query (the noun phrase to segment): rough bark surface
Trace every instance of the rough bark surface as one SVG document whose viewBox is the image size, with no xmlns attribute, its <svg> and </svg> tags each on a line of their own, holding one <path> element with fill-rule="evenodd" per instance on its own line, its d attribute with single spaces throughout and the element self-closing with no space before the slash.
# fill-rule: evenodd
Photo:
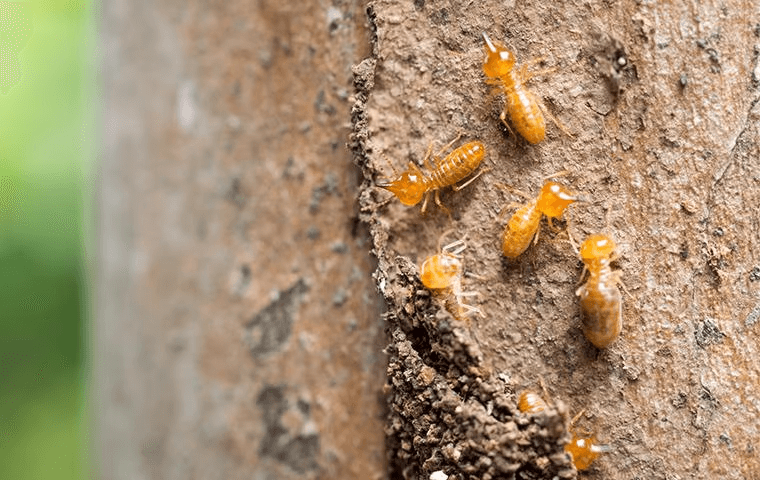
<svg viewBox="0 0 760 480">
<path fill-rule="evenodd" d="M 103 6 L 104 148 L 100 197 L 100 258 L 95 330 L 96 462 L 102 479 L 232 479 L 383 478 L 385 474 L 382 386 L 386 362 L 380 298 L 370 277 L 374 266 L 368 234 L 355 213 L 358 172 L 346 147 L 352 65 L 368 54 L 364 8 L 351 2 L 139 2 L 112 0 Z"/>
<path fill-rule="evenodd" d="M 582 478 L 758 478 L 760 391 L 757 362 L 760 309 L 760 171 L 759 8 L 751 2 L 494 2 L 473 3 L 377 0 L 368 9 L 374 34 L 372 55 L 354 69 L 357 94 L 351 147 L 365 175 L 360 201 L 379 262 L 376 279 L 390 306 L 386 316 L 392 333 L 389 374 L 389 455 L 392 478 L 427 478 L 438 469 L 454 478 L 544 478 L 576 475 L 561 452 L 570 413 L 585 412 L 571 429 L 591 431 L 613 450 L 599 458 Z M 444 191 L 442 198 L 451 215 L 433 205 L 425 216 L 374 185 L 423 157 L 431 141 L 439 148 L 461 132 L 486 144 L 488 172 L 461 192 Z M 582 335 L 576 288 L 583 268 L 563 231 L 580 240 L 590 233 L 609 232 L 620 244 L 619 268 L 625 287 L 622 336 L 606 350 L 595 349 Z M 498 120 L 504 99 L 490 93 L 482 72 L 483 32 L 513 48 L 520 63 L 542 56 L 551 72 L 532 80 L 528 86 L 573 136 L 565 135 L 550 121 L 547 140 L 533 147 L 507 133 Z M 562 180 L 591 201 L 572 205 L 558 231 L 544 224 L 537 244 L 512 263 L 500 255 L 501 209 L 511 202 L 523 202 L 513 189 L 536 195 L 547 175 L 568 170 Z M 465 278 L 466 289 L 481 291 L 477 305 L 486 315 L 468 322 L 455 321 L 420 285 L 416 266 L 438 250 L 443 233 L 466 240 L 465 268 L 478 276 Z M 522 389 L 538 389 L 541 378 L 558 409 L 530 419 L 516 413 L 516 396 Z M 562 418 L 560 430 L 535 428 L 557 415 Z"/>
</svg>

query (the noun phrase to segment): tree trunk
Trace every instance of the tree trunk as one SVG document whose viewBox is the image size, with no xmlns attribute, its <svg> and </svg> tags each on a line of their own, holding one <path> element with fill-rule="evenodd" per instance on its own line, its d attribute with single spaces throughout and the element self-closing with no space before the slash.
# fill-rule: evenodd
<svg viewBox="0 0 760 480">
<path fill-rule="evenodd" d="M 103 18 L 104 144 L 100 198 L 100 260 L 95 329 L 96 458 L 103 479 L 382 478 L 385 468 L 381 390 L 385 361 L 379 298 L 370 275 L 374 267 L 366 228 L 356 220 L 355 201 L 358 173 L 346 148 L 352 66 L 368 53 L 363 7 L 352 4 L 325 5 L 315 2 L 164 2 L 158 3 L 106 1 Z"/>
<path fill-rule="evenodd" d="M 375 1 L 368 6 L 354 3 L 202 2 L 149 4 L 112 0 L 103 9 L 104 144 L 100 193 L 100 256 L 94 346 L 96 415 L 95 456 L 102 479 L 384 478 L 387 455 L 391 478 L 429 479 L 436 470 L 457 478 L 571 478 L 577 474 L 562 448 L 572 432 L 591 431 L 612 450 L 599 457 L 583 478 L 754 478 L 760 466 L 757 459 L 760 389 L 757 368 L 760 309 L 760 190 L 758 6 L 745 2 L 684 4 L 648 2 L 488 2 Z M 442 190 L 443 211 L 431 200 L 426 216 L 374 185 L 422 158 L 432 141 L 436 151 L 459 134 L 485 144 L 487 173 L 461 191 Z M 583 267 L 570 243 L 603 231 L 618 241 L 620 257 L 614 265 L 624 283 L 622 335 L 607 349 L 596 349 L 583 336 L 576 290 Z M 513 49 L 520 65 L 542 56 L 548 71 L 526 85 L 562 127 L 548 119 L 547 139 L 533 146 L 509 133 L 499 120 L 504 98 L 484 82 L 482 31 Z M 572 205 L 555 228 L 543 224 L 536 244 L 512 263 L 501 256 L 502 207 L 537 193 L 546 176 L 567 170 L 559 180 L 589 199 Z M 481 292 L 472 302 L 485 316 L 457 319 L 419 282 L 419 263 L 455 238 L 465 239 L 463 289 Z M 522 390 L 543 391 L 550 406 L 539 416 L 518 413 L 515 399 Z M 377 255 L 376 283 L 389 306 L 384 322 L 371 273 L 376 267 L 370 253 Z M 386 415 L 381 394 L 390 340 Z M 354 127 L 347 151 L 349 114 Z"/>
</svg>

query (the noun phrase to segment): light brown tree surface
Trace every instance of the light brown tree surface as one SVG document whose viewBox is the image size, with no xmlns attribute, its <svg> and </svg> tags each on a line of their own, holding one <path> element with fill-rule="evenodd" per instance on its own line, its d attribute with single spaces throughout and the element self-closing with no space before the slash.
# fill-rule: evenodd
<svg viewBox="0 0 760 480">
<path fill-rule="evenodd" d="M 529 440 L 521 454 L 512 448 L 535 422 L 515 413 L 515 395 L 525 388 L 539 390 L 540 377 L 563 415 L 586 411 L 572 428 L 593 432 L 613 450 L 599 458 L 582 478 L 757 478 L 760 394 L 757 359 L 760 310 L 760 167 L 759 12 L 752 2 L 505 2 L 403 2 L 380 0 L 372 3 L 370 13 L 376 34 L 374 55 L 355 69 L 358 90 L 353 145 L 366 177 L 361 200 L 379 257 L 378 282 L 390 305 L 390 455 L 393 475 L 424 479 L 438 469 L 457 478 L 504 478 L 516 472 L 524 478 L 572 476 L 561 455 L 562 435 Z M 424 217 L 417 207 L 406 207 L 373 184 L 422 159 L 431 141 L 439 148 L 461 132 L 486 144 L 488 172 L 462 191 L 444 190 L 442 198 L 451 215 L 432 205 Z M 582 336 L 576 288 L 583 268 L 567 239 L 566 229 L 577 241 L 594 232 L 608 232 L 618 241 L 621 256 L 616 264 L 625 286 L 622 336 L 607 349 L 597 350 Z M 521 63 L 541 56 L 554 71 L 533 79 L 528 86 L 573 136 L 548 121 L 547 139 L 534 147 L 508 134 L 498 120 L 503 98 L 489 93 L 482 71 L 484 32 L 513 49 Z M 498 183 L 536 195 L 545 176 L 568 169 L 561 181 L 590 198 L 569 208 L 564 227 L 554 231 L 544 223 L 538 243 L 512 263 L 500 256 L 500 236 L 507 219 L 496 216 L 505 204 L 524 201 Z M 418 281 L 416 265 L 437 251 L 441 234 L 450 230 L 468 243 L 463 255 L 467 271 L 478 276 L 465 278 L 466 288 L 483 294 L 474 302 L 486 316 L 459 323 L 439 308 L 431 312 L 429 295 Z"/>
<path fill-rule="evenodd" d="M 99 479 L 245 479 L 382 478 L 385 474 L 383 404 L 380 395 L 386 363 L 379 300 L 370 274 L 374 267 L 366 228 L 356 219 L 357 170 L 346 147 L 352 64 L 368 54 L 364 10 L 353 4 L 322 5 L 316 2 L 136 2 L 115 0 L 104 3 L 103 16 L 104 145 L 99 219 L 100 251 L 94 349 L 96 421 L 94 442 Z"/>
</svg>

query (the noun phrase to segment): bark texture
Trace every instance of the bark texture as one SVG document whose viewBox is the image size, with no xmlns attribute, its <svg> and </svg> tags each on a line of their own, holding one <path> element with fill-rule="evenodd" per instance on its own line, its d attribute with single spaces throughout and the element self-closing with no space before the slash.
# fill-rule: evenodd
<svg viewBox="0 0 760 480">
<path fill-rule="evenodd" d="M 96 458 L 103 479 L 381 478 L 385 475 L 382 388 L 385 357 L 379 298 L 370 275 L 374 267 L 366 230 L 354 213 L 358 172 L 347 149 L 351 65 L 368 53 L 364 10 L 349 2 L 134 2 L 113 0 L 104 4 L 102 22 L 104 101 L 104 146 L 100 200 L 100 268 L 95 332 Z"/>
<path fill-rule="evenodd" d="M 757 329 L 760 312 L 760 239 L 759 51 L 758 6 L 748 2 L 702 2 L 695 4 L 652 2 L 479 2 L 464 9 L 456 2 L 404 2 L 377 0 L 369 8 L 375 34 L 373 55 L 355 69 L 357 90 L 352 146 L 366 176 L 360 203 L 370 225 L 379 262 L 376 278 L 389 304 L 388 322 L 391 330 L 389 452 L 393 478 L 427 478 L 438 469 L 455 478 L 546 478 L 575 476 L 562 452 L 564 433 L 540 428 L 556 414 L 565 415 L 561 430 L 569 428 L 568 416 L 584 411 L 571 430 L 592 432 L 613 450 L 599 458 L 583 478 L 757 478 L 760 396 Z M 451 214 L 434 207 L 424 216 L 373 185 L 423 158 L 431 141 L 439 148 L 460 133 L 486 144 L 488 172 L 461 192 L 443 191 L 442 199 Z M 598 350 L 583 337 L 576 288 L 583 268 L 564 231 L 578 241 L 595 232 L 611 233 L 620 246 L 619 270 L 628 293 L 623 296 L 623 333 L 608 349 Z M 508 133 L 498 120 L 504 99 L 484 82 L 482 31 L 513 49 L 520 65 L 543 56 L 531 69 L 550 70 L 527 85 L 572 136 L 549 121 L 547 139 L 534 147 Z M 560 230 L 543 225 L 537 244 L 512 263 L 500 256 L 500 235 L 508 217 L 497 216 L 506 204 L 525 201 L 514 190 L 536 196 L 546 176 L 567 170 L 560 180 L 590 199 L 570 207 Z M 437 314 L 429 312 L 430 294 L 420 285 L 416 266 L 456 237 L 467 241 L 463 257 L 466 267 L 465 290 L 478 290 L 485 317 L 456 322 L 438 301 Z M 540 391 L 541 378 L 558 410 L 529 418 L 516 412 L 516 396 L 524 389 Z"/>
</svg>

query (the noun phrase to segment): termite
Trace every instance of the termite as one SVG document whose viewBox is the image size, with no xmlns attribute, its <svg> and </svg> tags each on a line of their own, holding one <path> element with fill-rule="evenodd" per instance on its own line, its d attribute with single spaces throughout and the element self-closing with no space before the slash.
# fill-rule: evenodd
<svg viewBox="0 0 760 480">
<path fill-rule="evenodd" d="M 609 236 L 602 234 L 595 234 L 589 236 L 581 245 L 579 255 L 584 264 L 584 270 L 581 275 L 581 282 L 587 270 L 589 274 L 588 279 L 576 292 L 580 299 L 582 315 L 582 330 L 587 339 L 598 348 L 604 348 L 610 345 L 618 336 L 622 328 L 621 301 L 621 294 L 617 286 L 621 281 L 619 271 L 613 271 L 610 265 L 617 257 L 616 252 L 616 244 Z"/>
<path fill-rule="evenodd" d="M 569 454 L 577 470 L 583 470 L 588 469 L 593 461 L 602 453 L 611 451 L 610 447 L 606 445 L 596 445 L 596 440 L 593 436 L 589 437 L 582 437 L 573 432 L 571 442 L 565 445 L 565 452 Z"/>
<path fill-rule="evenodd" d="M 543 105 L 525 85 L 528 80 L 541 73 L 528 73 L 528 67 L 530 63 L 535 63 L 538 59 L 525 64 L 520 68 L 516 69 L 516 58 L 513 52 L 500 43 L 492 41 L 484 31 L 485 49 L 486 56 L 483 65 L 483 69 L 488 84 L 500 86 L 505 96 L 505 106 L 500 115 L 500 121 L 511 131 L 509 125 L 506 121 L 507 115 L 517 131 L 531 144 L 537 144 L 545 138 L 546 125 L 542 111 Z M 564 130 L 558 121 L 546 112 L 560 128 Z"/>
<path fill-rule="evenodd" d="M 523 413 L 532 414 L 539 413 L 547 409 L 547 403 L 541 398 L 541 396 L 534 392 L 525 390 L 521 393 L 518 399 L 518 409 Z"/>
<path fill-rule="evenodd" d="M 571 430 L 572 438 L 570 442 L 565 445 L 564 449 L 566 453 L 570 455 L 572 461 L 577 470 L 584 470 L 590 467 L 591 463 L 602 453 L 612 451 L 609 446 L 596 444 L 596 439 L 592 436 L 588 436 L 584 437 Z M 547 404 L 537 393 L 525 390 L 521 393 L 518 400 L 518 409 L 523 413 L 530 414 L 534 414 L 542 412 L 547 409 Z M 571 427 L 583 413 L 583 410 L 570 421 Z"/>
<path fill-rule="evenodd" d="M 462 292 L 463 263 L 459 256 L 467 246 L 463 240 L 458 240 L 440 248 L 440 252 L 427 258 L 420 267 L 420 281 L 437 296 L 443 298 L 446 307 L 454 317 L 460 320 L 473 314 L 483 315 L 482 311 L 476 307 L 462 303 L 462 297 L 476 296 L 478 292 Z"/>
<path fill-rule="evenodd" d="M 521 254 L 527 249 L 534 238 L 537 242 L 541 216 L 546 214 L 551 225 L 552 218 L 559 218 L 570 204 L 581 199 L 563 185 L 552 181 L 547 181 L 536 198 L 521 206 L 511 217 L 502 236 L 502 249 L 503 255 L 509 258 L 515 258 Z"/>
<path fill-rule="evenodd" d="M 483 169 L 463 184 L 455 185 L 460 181 L 471 175 L 481 163 L 486 153 L 484 145 L 478 141 L 468 142 L 451 151 L 443 160 L 439 156 L 452 145 L 460 137 L 457 137 L 437 154 L 432 157 L 433 164 L 430 163 L 432 148 L 431 144 L 423 162 L 428 170 L 427 173 L 411 161 L 409 164 L 409 168 L 398 176 L 395 180 L 378 182 L 377 185 L 388 190 L 398 197 L 403 204 L 410 206 L 415 205 L 424 199 L 421 211 L 425 212 L 430 191 L 435 191 L 435 201 L 438 206 L 445 209 L 440 201 L 439 190 L 450 185 L 454 191 L 459 191 L 467 186 L 486 170 Z"/>
</svg>

